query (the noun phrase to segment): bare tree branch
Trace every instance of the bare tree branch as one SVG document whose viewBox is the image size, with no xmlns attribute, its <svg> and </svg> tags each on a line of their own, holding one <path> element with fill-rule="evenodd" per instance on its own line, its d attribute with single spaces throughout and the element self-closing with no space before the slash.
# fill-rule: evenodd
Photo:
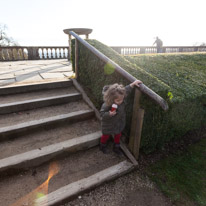
<svg viewBox="0 0 206 206">
<path fill-rule="evenodd" d="M 8 28 L 6 24 L 0 24 L 0 46 L 14 46 L 19 45 L 13 38 L 8 36 L 6 31 Z"/>
</svg>

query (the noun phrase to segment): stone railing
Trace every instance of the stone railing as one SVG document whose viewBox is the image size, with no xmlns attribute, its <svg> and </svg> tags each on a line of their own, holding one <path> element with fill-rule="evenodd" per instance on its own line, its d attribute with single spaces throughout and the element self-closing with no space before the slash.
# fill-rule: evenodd
<svg viewBox="0 0 206 206">
<path fill-rule="evenodd" d="M 11 46 L 9 47 L 0 47 L 0 61 L 6 61 L 25 60 L 31 60 L 48 59 L 46 60 L 53 59 L 64 59 L 68 58 L 68 54 L 69 50 L 68 46 L 63 47 L 59 46 L 48 46 L 50 47 L 42 46 L 35 47 L 27 46 Z"/>
<path fill-rule="evenodd" d="M 157 53 L 157 48 L 153 46 L 118 46 L 112 46 L 111 48 L 113 49 L 120 54 L 125 55 L 133 55 L 140 54 L 153 53 Z M 162 53 L 167 53 L 184 52 L 206 52 L 206 46 L 171 46 L 165 47 L 167 46 L 163 47 L 162 48 Z"/>
</svg>

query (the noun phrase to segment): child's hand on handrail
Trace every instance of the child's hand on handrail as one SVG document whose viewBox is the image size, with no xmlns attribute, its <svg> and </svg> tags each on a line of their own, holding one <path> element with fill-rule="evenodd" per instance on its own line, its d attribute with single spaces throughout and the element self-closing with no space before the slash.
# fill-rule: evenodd
<svg viewBox="0 0 206 206">
<path fill-rule="evenodd" d="M 138 88 L 141 83 L 142 85 L 142 81 L 138 80 L 135 80 L 134 82 L 130 84 L 130 87 L 134 88 L 135 84 Z"/>
</svg>

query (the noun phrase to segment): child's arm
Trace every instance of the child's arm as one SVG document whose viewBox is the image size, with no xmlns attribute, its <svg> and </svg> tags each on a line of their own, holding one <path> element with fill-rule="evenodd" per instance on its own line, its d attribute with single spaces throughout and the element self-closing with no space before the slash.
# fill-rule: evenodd
<svg viewBox="0 0 206 206">
<path fill-rule="evenodd" d="M 111 115 L 110 107 L 106 106 L 106 104 L 104 103 L 101 108 L 100 111 L 100 115 L 102 119 L 106 119 L 110 118 L 116 114 L 116 111 L 113 111 Z"/>
<path fill-rule="evenodd" d="M 142 82 L 139 80 L 135 80 L 135 81 L 125 87 L 126 91 L 126 97 L 131 93 L 133 88 L 134 88 L 135 84 L 138 88 L 139 86 Z"/>
<path fill-rule="evenodd" d="M 135 84 L 138 88 L 141 83 L 142 85 L 142 81 L 138 80 L 136 80 L 130 84 L 130 87 L 134 88 Z"/>
</svg>

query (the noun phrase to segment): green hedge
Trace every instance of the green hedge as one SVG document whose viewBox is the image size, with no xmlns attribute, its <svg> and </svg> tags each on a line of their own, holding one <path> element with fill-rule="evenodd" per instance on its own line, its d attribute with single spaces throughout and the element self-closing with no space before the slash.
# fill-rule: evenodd
<svg viewBox="0 0 206 206">
<path fill-rule="evenodd" d="M 186 104 L 185 102 L 182 93 L 181 87 L 174 88 L 172 83 L 165 80 L 162 73 L 158 76 L 151 72 L 149 69 L 147 70 L 140 64 L 136 64 L 136 61 L 146 63 L 146 58 L 142 61 L 141 59 L 125 58 L 117 53 L 109 47 L 95 40 L 88 40 L 88 42 L 135 77 L 143 81 L 145 85 L 146 85 L 168 101 L 169 107 L 169 111 L 165 112 L 157 105 L 146 96 L 144 94 L 141 99 L 141 107 L 145 109 L 145 114 L 143 126 L 141 145 L 141 150 L 147 153 L 154 151 L 155 149 L 162 148 L 165 143 L 174 139 L 179 138 L 188 131 L 192 129 L 199 128 L 205 121 L 204 115 L 206 116 L 205 108 L 202 101 L 203 99 L 201 94 L 199 98 L 195 98 L 194 92 L 191 88 L 188 92 L 192 92 L 193 99 L 186 98 Z M 84 46 L 79 43 L 79 56 L 80 56 L 78 69 L 79 73 L 79 80 L 84 87 L 88 95 L 99 110 L 99 108 L 103 102 L 102 95 L 102 89 L 104 85 L 116 83 L 121 83 L 125 85 L 130 83 L 117 73 L 116 73 L 111 65 L 106 64 L 101 60 L 99 59 Z M 133 98 L 132 94 L 128 101 L 127 114 L 127 123 L 125 131 L 129 136 Z M 203 85 L 197 88 L 203 93 L 204 82 L 198 82 Z M 74 52 L 72 54 L 73 65 L 74 67 Z M 198 116 L 198 121 L 193 119 Z M 147 55 L 141 57 L 147 58 Z M 150 65 L 150 60 L 148 60 L 148 64 Z M 163 58 L 168 59 L 165 55 Z M 160 78 L 161 74 L 163 78 Z M 187 85 L 188 82 L 184 84 Z"/>
<path fill-rule="evenodd" d="M 132 57 L 126 57 L 129 61 L 135 64 L 159 79 L 172 88 L 173 100 L 175 102 L 179 101 L 181 102 L 186 100 L 184 99 L 194 99 L 198 97 L 205 97 L 206 91 L 206 54 L 202 53 L 191 53 L 183 54 L 179 53 L 179 54 L 146 55 L 140 55 Z"/>
</svg>

